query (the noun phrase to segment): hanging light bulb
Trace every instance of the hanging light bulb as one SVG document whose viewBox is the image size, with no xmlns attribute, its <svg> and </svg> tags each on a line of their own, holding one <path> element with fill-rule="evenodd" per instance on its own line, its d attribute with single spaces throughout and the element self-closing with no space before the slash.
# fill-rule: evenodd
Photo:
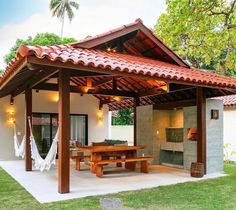
<svg viewBox="0 0 236 210">
<path fill-rule="evenodd" d="M 10 105 L 14 105 L 14 100 L 13 96 L 11 96 L 10 101 Z"/>
</svg>

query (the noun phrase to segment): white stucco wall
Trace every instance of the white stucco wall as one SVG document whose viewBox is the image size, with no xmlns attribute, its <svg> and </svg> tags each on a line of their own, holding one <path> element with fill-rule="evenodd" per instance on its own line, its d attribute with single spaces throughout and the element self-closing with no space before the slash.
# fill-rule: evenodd
<svg viewBox="0 0 236 210">
<path fill-rule="evenodd" d="M 236 107 L 232 107 L 228 108 L 224 108 L 224 144 L 230 144 L 228 150 L 230 156 L 230 160 L 232 161 L 236 161 L 236 154 L 234 154 L 230 155 L 231 152 L 234 151 L 236 153 Z"/>
<path fill-rule="evenodd" d="M 133 145 L 134 131 L 134 129 L 133 125 L 126 125 L 122 126 L 111 126 L 111 139 L 122 140 L 127 140 L 129 145 Z"/>
<path fill-rule="evenodd" d="M 93 141 L 102 141 L 106 138 L 108 138 L 109 128 L 109 116 L 108 107 L 105 105 L 101 111 L 103 114 L 103 119 L 102 123 L 98 123 L 99 101 L 94 96 L 88 95 L 80 96 L 80 94 L 71 93 L 71 105 L 70 109 L 71 114 L 88 114 L 88 140 L 90 144 Z M 21 139 L 24 134 L 24 122 L 25 109 L 24 94 L 17 96 L 14 100 L 14 106 L 9 104 L 10 96 L 0 99 L 0 160 L 6 159 L 10 159 L 14 158 L 13 141 L 13 127 L 7 122 L 8 110 L 14 110 L 16 121 L 17 132 L 20 132 L 19 139 Z M 58 104 L 56 100 L 58 96 L 57 92 L 41 91 L 37 93 L 33 90 L 33 112 L 57 113 Z"/>
</svg>

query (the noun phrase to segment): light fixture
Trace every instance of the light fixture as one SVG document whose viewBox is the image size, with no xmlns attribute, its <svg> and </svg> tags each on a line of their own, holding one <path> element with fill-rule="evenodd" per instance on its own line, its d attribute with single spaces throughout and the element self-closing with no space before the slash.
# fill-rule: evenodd
<svg viewBox="0 0 236 210">
<path fill-rule="evenodd" d="M 57 103 L 59 100 L 59 94 L 58 93 L 54 93 L 52 96 L 52 101 Z"/>
<path fill-rule="evenodd" d="M 13 96 L 11 96 L 10 101 L 10 105 L 14 105 L 14 100 Z"/>
<path fill-rule="evenodd" d="M 119 96 L 115 96 L 112 98 L 116 101 L 121 101 L 122 99 L 123 98 Z"/>
<path fill-rule="evenodd" d="M 9 111 L 8 114 L 8 118 L 7 119 L 8 123 L 13 124 L 15 123 L 15 118 L 14 111 Z"/>
<path fill-rule="evenodd" d="M 97 120 L 99 125 L 103 124 L 103 113 L 100 109 L 97 113 Z"/>
<path fill-rule="evenodd" d="M 212 109 L 211 112 L 211 119 L 218 120 L 219 118 L 219 110 L 215 109 Z"/>
</svg>

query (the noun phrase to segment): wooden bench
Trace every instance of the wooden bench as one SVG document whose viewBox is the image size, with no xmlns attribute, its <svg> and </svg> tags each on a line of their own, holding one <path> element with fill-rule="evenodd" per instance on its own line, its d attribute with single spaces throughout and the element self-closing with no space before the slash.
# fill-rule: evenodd
<svg viewBox="0 0 236 210">
<path fill-rule="evenodd" d="M 79 170 L 81 170 L 81 163 L 83 159 L 84 161 L 84 158 L 90 158 L 90 156 L 88 155 L 81 155 L 83 156 L 79 155 L 77 156 L 71 156 L 71 159 L 75 160 L 75 170 L 81 171 Z"/>
<path fill-rule="evenodd" d="M 102 177 L 103 175 L 103 166 L 109 164 L 116 163 L 126 163 L 124 164 L 131 163 L 135 163 L 140 162 L 141 164 L 140 172 L 141 171 L 143 173 L 148 173 L 148 161 L 153 160 L 153 157 L 138 157 L 134 158 L 125 158 L 115 159 L 101 160 L 96 162 L 90 161 L 90 163 L 96 166 L 96 176 L 98 177 Z M 131 167 L 132 170 L 135 170 L 135 168 Z M 128 168 L 130 167 L 125 167 Z"/>
</svg>

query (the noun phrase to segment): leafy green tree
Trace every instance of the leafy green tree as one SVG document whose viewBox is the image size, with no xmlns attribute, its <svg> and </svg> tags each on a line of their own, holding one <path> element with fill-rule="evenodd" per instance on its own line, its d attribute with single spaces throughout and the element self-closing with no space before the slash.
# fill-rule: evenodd
<svg viewBox="0 0 236 210">
<path fill-rule="evenodd" d="M 112 117 L 112 125 L 132 125 L 133 123 L 133 109 L 129 108 L 131 109 L 125 109 L 117 111 L 117 113 L 115 117 Z"/>
<path fill-rule="evenodd" d="M 190 63 L 195 67 L 200 68 L 211 69 L 213 68 L 225 74 L 235 74 L 236 70 L 236 0 L 167 0 L 167 11 L 160 16 L 154 28 L 154 32 L 168 45 L 172 48 L 184 59 Z"/>
<path fill-rule="evenodd" d="M 4 60 L 7 65 L 16 55 L 18 50 L 18 48 L 22 45 L 38 45 L 43 46 L 48 45 L 52 46 L 53 45 L 64 44 L 71 43 L 76 41 L 76 39 L 72 38 L 65 38 L 61 39 L 58 35 L 51 33 L 38 33 L 34 38 L 30 36 L 26 39 L 25 40 L 21 39 L 17 39 L 14 45 L 10 50 L 10 52 L 6 55 L 4 56 Z"/>
<path fill-rule="evenodd" d="M 61 28 L 61 39 L 63 36 L 64 23 L 65 17 L 65 13 L 67 13 L 67 15 L 70 21 L 74 18 L 74 14 L 73 9 L 79 10 L 79 5 L 76 1 L 68 0 L 51 0 L 50 3 L 50 9 L 52 13 L 52 16 L 56 16 L 61 22 L 62 23 Z"/>
</svg>

